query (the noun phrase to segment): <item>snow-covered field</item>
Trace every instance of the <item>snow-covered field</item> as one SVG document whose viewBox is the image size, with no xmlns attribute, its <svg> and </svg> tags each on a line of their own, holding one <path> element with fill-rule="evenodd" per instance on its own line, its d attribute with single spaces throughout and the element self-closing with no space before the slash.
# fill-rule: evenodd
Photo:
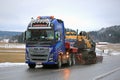
<svg viewBox="0 0 120 80">
<path fill-rule="evenodd" d="M 109 56 L 116 55 L 120 55 L 120 44 L 109 44 L 109 43 L 106 45 L 97 45 L 96 47 L 96 51 L 97 55 Z"/>
<path fill-rule="evenodd" d="M 0 48 L 25 48 L 25 44 L 13 43 L 3 43 L 5 44 L 0 44 Z"/>
<path fill-rule="evenodd" d="M 97 55 L 108 56 L 116 55 L 120 55 L 120 52 L 116 51 L 108 50 L 110 49 L 105 49 L 104 51 L 97 48 L 96 49 L 96 53 Z"/>
</svg>

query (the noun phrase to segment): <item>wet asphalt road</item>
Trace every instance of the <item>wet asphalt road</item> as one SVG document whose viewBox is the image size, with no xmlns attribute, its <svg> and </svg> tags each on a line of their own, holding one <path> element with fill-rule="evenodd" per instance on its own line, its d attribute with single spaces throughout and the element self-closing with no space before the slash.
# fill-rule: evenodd
<svg viewBox="0 0 120 80">
<path fill-rule="evenodd" d="M 0 80 L 120 80 L 120 75 L 119 77 L 120 71 L 120 56 L 107 56 L 109 57 L 104 57 L 104 59 L 102 63 L 100 63 L 89 65 L 77 65 L 70 67 L 65 67 L 67 66 L 60 68 L 62 69 L 55 69 L 47 68 L 49 69 L 44 69 L 40 67 L 38 67 L 35 69 L 29 69 L 27 65 L 21 66 L 17 66 L 4 68 L 0 68 Z"/>
</svg>

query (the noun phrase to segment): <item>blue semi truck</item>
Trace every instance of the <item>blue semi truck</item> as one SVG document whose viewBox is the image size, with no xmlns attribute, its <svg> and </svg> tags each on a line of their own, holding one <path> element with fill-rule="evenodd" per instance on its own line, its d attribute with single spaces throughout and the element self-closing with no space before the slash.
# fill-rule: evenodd
<svg viewBox="0 0 120 80">
<path fill-rule="evenodd" d="M 25 32 L 26 51 L 25 60 L 26 58 L 26 63 L 28 64 L 29 68 L 35 68 L 37 64 L 38 65 L 40 64 L 44 66 L 42 67 L 45 67 L 49 65 L 56 66 L 58 68 L 59 68 L 63 65 L 61 64 L 68 64 L 70 66 L 74 64 L 75 64 L 75 57 L 74 53 L 78 52 L 77 51 L 77 48 L 70 47 L 70 43 L 65 41 L 65 33 L 64 22 L 62 20 L 54 18 L 54 16 L 39 16 L 35 19 L 31 18 L 31 20 L 28 26 L 26 31 Z"/>
</svg>

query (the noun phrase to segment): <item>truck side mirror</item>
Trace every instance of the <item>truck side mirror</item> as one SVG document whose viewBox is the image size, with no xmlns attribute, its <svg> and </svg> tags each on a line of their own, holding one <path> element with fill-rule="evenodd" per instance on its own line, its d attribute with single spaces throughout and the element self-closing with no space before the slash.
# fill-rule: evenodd
<svg viewBox="0 0 120 80">
<path fill-rule="evenodd" d="M 55 32 L 55 37 L 56 41 L 60 40 L 60 33 L 59 32 Z"/>
</svg>

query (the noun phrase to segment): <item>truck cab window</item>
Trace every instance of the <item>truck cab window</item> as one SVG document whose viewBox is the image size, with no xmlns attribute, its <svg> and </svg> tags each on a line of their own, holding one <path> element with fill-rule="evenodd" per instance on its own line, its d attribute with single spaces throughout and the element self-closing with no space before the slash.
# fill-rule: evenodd
<svg viewBox="0 0 120 80">
<path fill-rule="evenodd" d="M 47 31 L 47 37 L 45 37 L 49 40 L 53 40 L 54 38 L 54 32 L 52 31 Z"/>
</svg>

